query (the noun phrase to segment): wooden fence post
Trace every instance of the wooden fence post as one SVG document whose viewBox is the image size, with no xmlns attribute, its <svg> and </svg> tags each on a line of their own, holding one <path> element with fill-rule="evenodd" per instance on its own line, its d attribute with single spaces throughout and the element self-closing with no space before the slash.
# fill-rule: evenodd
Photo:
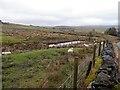
<svg viewBox="0 0 120 90">
<path fill-rule="evenodd" d="M 106 47 L 108 43 L 108 40 L 106 40 Z"/>
<path fill-rule="evenodd" d="M 86 77 L 85 77 L 86 79 L 89 74 L 91 70 L 92 65 L 92 61 L 90 61 L 87 72 L 86 73 Z"/>
<path fill-rule="evenodd" d="M 105 41 L 103 41 L 103 51 L 105 48 Z"/>
<path fill-rule="evenodd" d="M 93 56 L 93 67 L 95 65 L 95 61 L 96 51 L 96 45 L 94 43 L 94 47 Z"/>
<path fill-rule="evenodd" d="M 74 77 L 73 86 L 74 90 L 77 90 L 77 81 L 78 69 L 78 59 L 80 58 L 76 57 L 75 56 L 74 63 Z"/>
<path fill-rule="evenodd" d="M 99 57 L 101 54 L 101 40 L 99 43 L 98 55 Z"/>
<path fill-rule="evenodd" d="M 66 85 L 64 85 L 63 90 L 66 90 Z"/>
</svg>

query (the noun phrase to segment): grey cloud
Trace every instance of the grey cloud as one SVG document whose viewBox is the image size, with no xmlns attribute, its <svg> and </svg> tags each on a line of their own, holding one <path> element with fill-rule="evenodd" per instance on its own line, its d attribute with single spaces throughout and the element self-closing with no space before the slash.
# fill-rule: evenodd
<svg viewBox="0 0 120 90">
<path fill-rule="evenodd" d="M 55 11 L 41 11 L 40 9 L 40 11 L 26 6 L 15 2 L 11 2 L 9 1 L 8 3 L 8 0 L 6 1 L 1 0 L 0 3 L 0 12 L 2 12 L 1 15 L 2 15 L 1 19 L 4 21 L 8 21 L 18 23 L 28 24 L 39 25 L 82 25 L 99 24 L 118 24 L 116 23 L 117 21 L 117 10 L 109 10 L 105 12 L 100 11 L 98 14 L 98 12 L 96 13 L 91 13 L 87 15 L 86 13 L 86 15 L 82 14 L 74 15 L 72 11 L 72 9 L 61 10 Z M 91 18 L 95 19 L 99 19 L 101 21 L 99 22 L 93 23 L 85 22 L 84 19 L 85 18 L 91 19 Z"/>
</svg>

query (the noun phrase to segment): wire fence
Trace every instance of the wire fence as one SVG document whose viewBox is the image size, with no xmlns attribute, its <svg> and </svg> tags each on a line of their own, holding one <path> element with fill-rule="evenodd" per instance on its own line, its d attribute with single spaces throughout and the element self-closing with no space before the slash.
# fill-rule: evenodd
<svg viewBox="0 0 120 90">
<path fill-rule="evenodd" d="M 90 60 L 86 60 L 82 62 L 78 65 L 78 69 L 77 82 L 77 88 L 81 88 L 84 87 L 84 83 L 83 83 L 87 75 L 86 73 L 88 73 L 88 71 L 90 67 L 89 68 L 90 62 Z M 67 88 L 73 88 L 73 82 L 74 80 L 73 81 L 74 77 L 73 71 L 68 77 L 59 87 L 60 88 L 64 88 L 62 89 Z M 95 54 L 95 58 L 97 53 L 98 54 L 101 54 L 101 50 L 103 49 L 101 42 L 100 41 L 99 48 L 97 46 L 96 49 L 94 52 Z M 91 61 L 92 63 L 94 62 L 92 61 Z M 98 55 L 98 56 L 99 56 L 100 55 Z M 92 65 L 92 64 L 91 63 L 91 65 Z M 91 70 L 91 69 L 90 68 L 90 70 Z"/>
<path fill-rule="evenodd" d="M 80 63 L 78 67 L 78 74 L 77 81 L 78 79 L 77 84 L 77 86 L 78 88 L 82 86 L 81 82 L 83 82 L 85 80 L 86 72 L 88 68 L 89 61 L 84 61 Z M 73 78 L 74 76 L 73 71 L 68 77 L 59 87 L 60 88 L 73 88 Z"/>
</svg>

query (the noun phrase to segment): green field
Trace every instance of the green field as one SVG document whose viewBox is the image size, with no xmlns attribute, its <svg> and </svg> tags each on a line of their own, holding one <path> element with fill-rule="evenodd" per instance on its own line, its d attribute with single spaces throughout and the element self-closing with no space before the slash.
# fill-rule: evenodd
<svg viewBox="0 0 120 90">
<path fill-rule="evenodd" d="M 3 45 L 5 42 L 6 44 L 9 43 L 19 43 L 24 41 L 24 39 L 18 38 L 14 36 L 6 36 L 2 35 L 4 36 L 0 36 L 1 39 L 2 37 L 2 41 Z"/>
<path fill-rule="evenodd" d="M 49 31 L 56 31 L 54 29 L 50 28 L 37 26 L 29 25 L 22 25 L 18 24 L 6 23 L 7 24 L 2 24 L 2 30 L 36 30 Z"/>
<path fill-rule="evenodd" d="M 46 86 L 47 87 L 58 87 L 65 79 L 71 71 L 73 67 L 71 65 L 68 61 L 68 57 L 67 52 L 68 48 L 61 48 L 59 49 L 50 49 L 34 51 L 23 53 L 8 55 L 6 55 L 2 57 L 3 67 L 3 87 L 8 88 L 12 87 L 16 88 L 20 87 L 25 88 L 31 88 L 29 87 L 35 88 L 42 87 L 42 84 L 44 81 L 46 77 L 48 82 Z M 80 51 L 82 49 L 78 49 L 78 48 L 74 50 Z"/>
</svg>

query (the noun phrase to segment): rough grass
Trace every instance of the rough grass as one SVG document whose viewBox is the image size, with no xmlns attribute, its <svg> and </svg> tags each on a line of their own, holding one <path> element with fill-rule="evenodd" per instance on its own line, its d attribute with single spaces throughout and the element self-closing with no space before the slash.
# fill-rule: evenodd
<svg viewBox="0 0 120 90">
<path fill-rule="evenodd" d="M 99 57 L 98 58 L 95 63 L 95 66 L 91 69 L 90 73 L 87 78 L 86 77 L 85 84 L 86 86 L 90 84 L 96 77 L 96 73 L 100 67 L 101 65 L 102 60 L 101 56 Z"/>
<path fill-rule="evenodd" d="M 38 59 L 42 59 L 41 60 L 46 58 L 47 59 L 54 59 L 53 55 L 54 56 L 58 56 L 60 53 L 61 52 L 65 52 L 66 51 L 67 53 L 67 48 L 63 48 L 59 49 L 50 49 L 40 50 L 28 52 L 17 54 L 15 54 L 3 56 L 4 57 L 13 59 L 16 63 L 18 62 L 22 62 L 27 60 L 28 59 L 35 59 L 33 60 L 40 58 Z"/>
<path fill-rule="evenodd" d="M 9 55 L 5 55 L 2 57 L 3 67 L 2 65 L 3 71 L 3 79 L 2 77 L 3 83 L 3 87 L 6 88 L 38 88 L 42 87 L 44 82 L 45 78 L 47 78 L 48 82 L 46 86 L 47 87 L 58 87 L 65 79 L 68 75 L 67 75 L 70 71 L 71 70 L 69 62 L 68 63 L 65 57 L 67 57 L 67 52 L 68 48 L 59 48 L 57 49 L 50 49 L 34 51 L 23 53 Z M 58 64 L 57 62 L 63 62 L 62 64 Z M 76 50 L 81 50 L 77 48 L 76 48 Z M 50 67 L 49 65 L 50 63 Z"/>
<path fill-rule="evenodd" d="M 114 86 L 113 90 L 120 90 L 120 84 L 118 84 Z"/>
<path fill-rule="evenodd" d="M 4 36 L 0 36 L 1 39 L 2 37 L 2 43 L 4 44 L 17 43 L 25 41 L 23 40 L 25 39 L 18 38 L 14 36 L 6 36 L 2 35 Z"/>
<path fill-rule="evenodd" d="M 47 50 L 43 50 L 35 51 L 24 53 L 9 55 L 3 56 L 3 86 L 6 87 L 39 87 L 40 83 L 41 80 L 48 76 L 49 72 L 45 71 L 45 69 L 49 62 L 52 61 L 54 64 L 54 62 L 60 54 L 62 52 L 64 52 L 68 50 L 66 49 L 51 49 Z"/>
</svg>

